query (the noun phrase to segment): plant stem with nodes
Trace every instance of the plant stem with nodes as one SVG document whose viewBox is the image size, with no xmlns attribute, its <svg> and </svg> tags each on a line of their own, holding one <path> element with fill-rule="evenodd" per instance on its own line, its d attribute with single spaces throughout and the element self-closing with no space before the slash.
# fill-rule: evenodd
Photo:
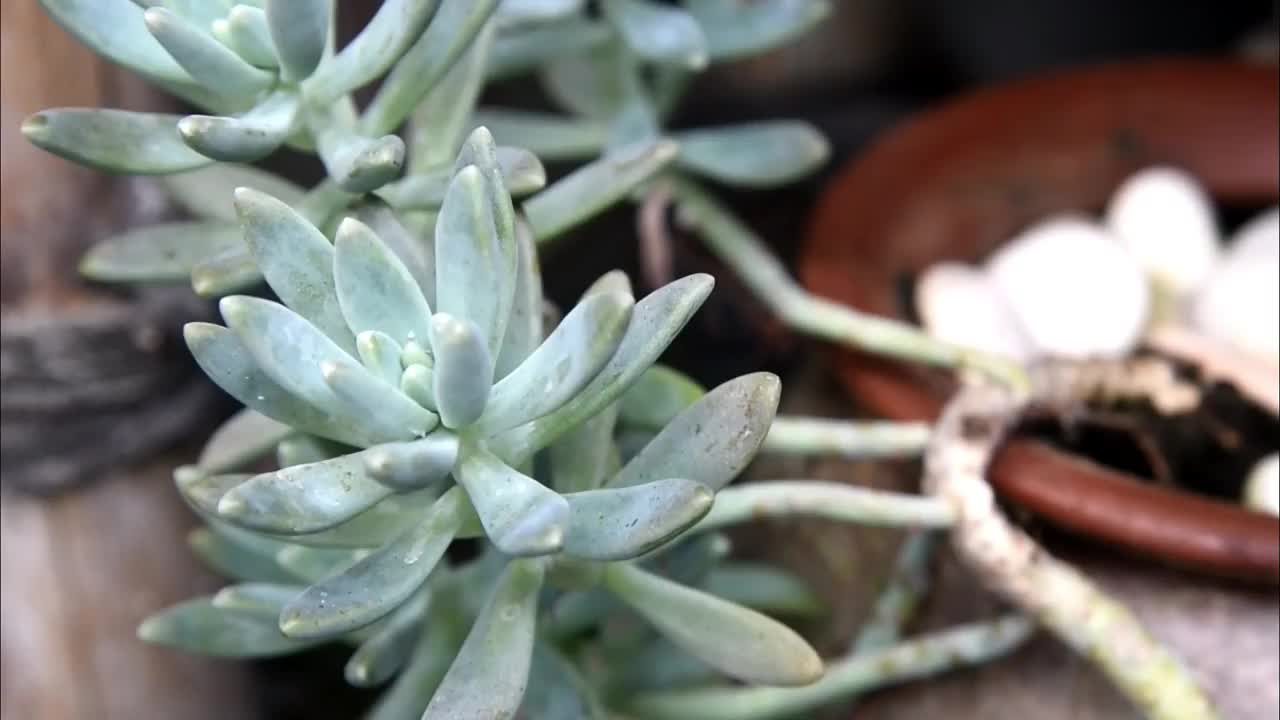
<svg viewBox="0 0 1280 720">
<path fill-rule="evenodd" d="M 1131 611 L 1104 593 L 1077 570 L 1051 556 L 1002 515 L 984 475 L 993 454 L 1014 424 L 1030 411 L 1067 411 L 1101 395 L 1149 398 L 1160 408 L 1196 402 L 1196 393 L 1150 358 L 1125 362 L 1043 364 L 1029 368 L 1030 393 L 1019 393 L 980 377 L 970 377 L 944 410 L 925 458 L 925 487 L 932 496 L 947 501 L 956 513 L 951 539 L 959 555 L 991 588 L 1037 619 L 1073 649 L 1092 660 L 1151 720 L 1207 720 L 1218 715 L 1183 665 L 1151 637 Z"/>
<path fill-rule="evenodd" d="M 931 427 L 925 422 L 851 421 L 811 417 L 779 415 L 775 417 L 762 448 L 763 452 L 790 455 L 833 455 L 849 459 L 890 458 L 914 457 L 923 453 L 929 441 Z"/>
<path fill-rule="evenodd" d="M 706 531 L 765 517 L 782 517 L 803 516 L 829 519 L 866 525 L 942 528 L 951 526 L 955 519 L 950 506 L 940 499 L 853 486 L 835 482 L 804 480 L 781 480 L 765 482 L 754 482 L 718 491 L 712 510 L 689 532 Z"/>
</svg>

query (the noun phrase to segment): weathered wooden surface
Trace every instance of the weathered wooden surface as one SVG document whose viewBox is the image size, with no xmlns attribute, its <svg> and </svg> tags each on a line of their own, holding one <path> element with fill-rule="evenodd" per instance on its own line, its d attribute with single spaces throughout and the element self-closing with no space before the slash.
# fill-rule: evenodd
<svg viewBox="0 0 1280 720">
<path fill-rule="evenodd" d="M 239 666 L 190 657 L 142 644 L 135 636 L 137 621 L 167 604 L 210 588 L 213 580 L 189 553 L 184 536 L 193 519 L 181 505 L 169 478 L 174 464 L 194 452 L 157 456 L 206 419 L 209 391 L 197 379 L 174 334 L 183 295 L 125 295 L 94 290 L 77 278 L 76 267 L 83 250 L 110 231 L 165 211 L 146 183 L 104 176 L 36 150 L 20 136 L 20 121 L 31 112 L 54 106 L 106 106 L 157 109 L 157 96 L 125 73 L 101 62 L 48 19 L 34 1 L 0 4 L 0 168 L 4 189 L 0 196 L 0 398 L 0 520 L 3 609 L 0 633 L 0 712 L 6 720 L 252 718 Z M 73 487 L 73 491 L 49 498 L 34 497 L 19 488 L 49 492 Z"/>
<path fill-rule="evenodd" d="M 1066 538 L 1047 539 L 1052 551 L 1070 560 L 1135 610 L 1156 636 L 1185 661 L 1219 707 L 1223 718 L 1231 720 L 1272 720 L 1280 713 L 1280 598 L 1275 591 L 1242 588 L 1166 570 Z M 921 718 L 1004 720 L 1131 720 L 1138 715 L 1097 671 L 1052 638 L 1041 634 L 1011 656 L 989 665 L 874 693 L 860 702 L 855 716 L 860 720 L 915 720 Z M 903 533 L 890 529 L 858 527 L 831 522 L 766 520 L 735 536 L 735 551 L 774 559 L 798 571 L 833 609 L 830 621 L 812 629 L 823 653 L 845 652 L 885 577 Z M 947 549 L 935 561 L 933 592 L 907 635 L 998 615 L 1008 608 L 980 587 Z M 899 490 L 916 490 L 919 469 L 913 462 L 900 464 L 763 458 L 751 468 L 750 478 L 817 478 Z M 784 377 L 782 412 L 837 417 L 853 416 L 855 408 L 817 362 L 810 369 Z M 850 715 L 834 709 L 822 717 L 842 718 Z"/>
</svg>

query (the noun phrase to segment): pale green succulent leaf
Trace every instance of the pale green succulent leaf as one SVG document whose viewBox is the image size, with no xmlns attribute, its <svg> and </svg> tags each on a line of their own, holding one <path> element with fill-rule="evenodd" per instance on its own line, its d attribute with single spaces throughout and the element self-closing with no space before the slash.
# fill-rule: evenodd
<svg viewBox="0 0 1280 720">
<path fill-rule="evenodd" d="M 612 692 L 627 695 L 644 691 L 677 689 L 705 685 L 722 677 L 715 669 L 660 636 L 631 657 L 627 663 L 618 668 L 609 685 Z"/>
<path fill-rule="evenodd" d="M 669 164 L 677 156 L 678 146 L 672 141 L 660 140 L 614 150 L 599 159 L 576 170 L 524 201 L 522 208 L 539 243 L 545 242 L 580 224 L 622 199 Z"/>
<path fill-rule="evenodd" d="M 231 5 L 230 0 L 142 0 L 142 4 L 167 8 L 187 20 L 200 27 L 206 27 L 225 13 Z"/>
<path fill-rule="evenodd" d="M 329 548 L 364 549 L 381 547 L 409 527 L 434 500 L 439 488 L 430 488 L 422 491 L 392 495 L 346 521 L 328 529 L 314 533 L 274 537 L 293 544 L 314 548 Z"/>
<path fill-rule="evenodd" d="M 215 474 L 202 472 L 198 467 L 183 466 L 176 469 L 174 473 L 174 480 L 181 496 L 194 511 L 205 516 L 217 516 L 217 504 L 228 491 L 248 480 L 253 474 L 241 473 L 229 473 Z"/>
<path fill-rule="evenodd" d="M 198 263 L 226 251 L 245 247 L 238 226 L 222 222 L 168 222 L 133 229 L 95 244 L 82 259 L 79 270 L 85 276 L 99 281 L 136 283 L 173 282 L 187 279 Z"/>
<path fill-rule="evenodd" d="M 531 230 L 522 218 L 517 218 L 515 229 L 516 256 L 515 285 L 510 315 L 497 358 L 494 377 L 497 381 L 503 379 L 528 358 L 544 339 L 544 328 L 542 312 L 543 297 L 540 267 L 535 242 Z"/>
<path fill-rule="evenodd" d="M 367 625 L 389 614 L 422 586 L 453 539 L 460 523 L 460 506 L 467 501 L 461 489 L 454 488 L 442 496 L 419 522 L 386 545 L 374 551 L 343 571 L 310 586 L 283 609 L 280 616 L 280 628 L 289 637 L 332 637 Z"/>
<path fill-rule="evenodd" d="M 417 639 L 408 662 L 387 691 L 383 692 L 369 714 L 366 720 L 418 720 L 452 663 L 466 635 L 467 627 L 449 603 L 433 598 L 425 624 L 426 628 Z"/>
<path fill-rule="evenodd" d="M 662 546 L 641 560 L 643 568 L 680 584 L 695 586 L 704 580 L 708 573 L 729 555 L 732 549 L 732 544 L 728 536 L 720 532 L 710 532 L 695 535 L 678 543 Z"/>
<path fill-rule="evenodd" d="M 329 175 L 343 191 L 357 194 L 372 191 L 399 177 L 404 169 L 405 159 L 405 145 L 402 139 L 394 135 L 385 135 L 378 138 L 369 138 L 353 134 L 337 124 L 331 123 L 317 129 L 317 147 Z"/>
<path fill-rule="evenodd" d="M 581 11 L 586 0 L 501 0 L 496 17 L 504 28 L 531 23 L 543 23 L 562 20 Z"/>
<path fill-rule="evenodd" d="M 597 120 L 533 111 L 492 107 L 480 107 L 473 115 L 472 122 L 475 127 L 486 126 L 499 141 L 520 146 L 545 162 L 581 160 L 591 158 L 603 150 L 609 138 L 609 124 Z"/>
<path fill-rule="evenodd" d="M 263 69 L 274 70 L 279 68 L 279 59 L 275 49 L 264 8 L 237 3 L 228 13 L 225 20 L 214 20 L 213 25 L 213 34 L 250 64 Z"/>
<path fill-rule="evenodd" d="M 533 70 L 560 56 L 581 54 L 612 41 L 615 35 L 607 22 L 575 17 L 548 23 L 534 25 L 498 35 L 487 70 L 489 79 L 501 79 Z"/>
<path fill-rule="evenodd" d="M 333 273 L 338 299 L 348 327 L 354 332 L 378 331 L 387 334 L 398 343 L 428 338 L 432 312 L 415 279 L 402 261 L 370 228 L 354 218 L 347 217 L 339 226 L 336 235 Z"/>
<path fill-rule="evenodd" d="M 401 210 L 434 210 L 440 208 L 455 173 L 451 168 L 442 167 L 409 175 L 402 179 L 379 188 L 376 194 L 389 204 Z M 511 196 L 520 197 L 540 190 L 546 183 L 546 172 L 537 156 L 532 151 L 516 147 L 499 147 L 496 152 L 504 183 Z"/>
<path fill-rule="evenodd" d="M 816 595 L 797 577 L 780 569 L 761 564 L 749 563 L 728 563 L 711 569 L 707 576 L 699 584 L 700 589 L 740 605 L 772 614 L 784 614 L 814 617 L 823 613 L 823 605 Z"/>
<path fill-rule="evenodd" d="M 224 162 L 252 162 L 265 157 L 280 147 L 294 131 L 299 109 L 298 95 L 291 90 L 281 90 L 272 93 L 256 106 L 238 117 L 191 115 L 183 118 L 177 125 L 179 133 L 188 146 L 205 156 Z"/>
<path fill-rule="evenodd" d="M 211 603 L 214 607 L 235 612 L 252 613 L 274 620 L 289 601 L 296 597 L 305 590 L 306 585 L 277 583 L 247 582 L 221 588 L 211 599 Z"/>
<path fill-rule="evenodd" d="M 267 0 L 265 8 L 269 31 L 284 75 L 284 79 L 297 82 L 310 76 L 320 63 L 327 47 L 333 18 L 333 0 Z"/>
<path fill-rule="evenodd" d="M 401 391 L 422 406 L 432 410 L 438 410 L 434 393 L 434 371 L 432 367 L 417 363 L 407 366 L 401 376 L 400 383 Z"/>
<path fill-rule="evenodd" d="M 618 30 L 629 48 L 639 57 L 652 62 L 678 65 L 694 70 L 705 68 L 708 61 L 708 41 L 698 23 L 689 13 L 679 8 L 646 0 L 604 0 L 602 6 L 606 15 Z"/>
<path fill-rule="evenodd" d="M 198 456 L 197 465 L 202 472 L 215 474 L 237 469 L 266 455 L 281 441 L 297 432 L 291 427 L 251 409 L 246 408 L 237 412 L 219 426 L 210 437 Z"/>
<path fill-rule="evenodd" d="M 479 426 L 483 431 L 492 433 L 516 426 L 553 412 L 580 392 L 612 357 L 624 335 L 634 302 L 628 293 L 597 293 L 577 305 L 539 347 L 518 367 L 494 386 Z"/>
<path fill-rule="evenodd" d="M 400 260 L 415 279 L 429 306 L 433 306 L 435 301 L 435 248 L 433 240 L 434 233 L 415 236 L 386 204 L 376 199 L 368 199 L 353 210 L 352 217 L 367 225 Z M 382 187 L 381 192 L 394 184 Z"/>
<path fill-rule="evenodd" d="M 554 647 L 547 643 L 538 641 L 534 646 L 527 688 L 517 716 L 525 720 L 605 720 L 608 716 L 593 689 L 580 674 L 577 668 Z"/>
<path fill-rule="evenodd" d="M 316 436 L 298 433 L 294 433 L 280 440 L 276 446 L 276 453 L 277 465 L 282 468 L 322 461 L 336 457 L 353 451 L 350 447 Z"/>
<path fill-rule="evenodd" d="M 234 191 L 234 199 L 247 242 L 263 276 L 282 302 L 308 326 L 314 326 L 347 354 L 355 355 L 354 335 L 347 326 L 336 291 L 333 275 L 334 248 L 327 238 L 303 216 L 280 200 L 250 188 L 242 187 Z M 260 331 L 271 332 L 271 327 L 262 327 Z M 297 325 L 298 321 L 290 320 L 286 324 Z"/>
<path fill-rule="evenodd" d="M 422 716 L 422 720 L 450 720 L 461 717 L 494 718 L 515 716 L 526 690 L 534 640 L 538 594 L 542 586 L 544 572 L 540 560 L 516 559 L 509 562 L 493 587 L 492 593 L 472 627 L 457 656 Z"/>
<path fill-rule="evenodd" d="M 21 130 L 26 139 L 42 149 L 71 161 L 110 173 L 144 175 L 160 175 L 186 171 L 212 164 L 212 160 L 186 146 L 176 128 L 181 117 L 176 115 L 104 109 L 72 108 L 58 108 L 41 111 L 23 120 Z"/>
<path fill-rule="evenodd" d="M 291 583 L 296 581 L 296 577 L 282 568 L 276 563 L 273 555 L 257 552 L 253 549 L 235 542 L 222 533 L 202 527 L 194 530 L 188 535 L 188 544 L 196 556 L 221 575 L 247 582 Z"/>
<path fill-rule="evenodd" d="M 611 123 L 609 138 L 606 145 L 606 153 L 657 141 L 661 133 L 660 120 L 657 110 L 647 93 L 634 82 L 630 82 L 624 101 Z"/>
<path fill-rule="evenodd" d="M 485 71 L 495 35 L 494 22 L 486 22 L 460 57 L 418 104 L 411 114 L 408 137 L 411 147 L 410 170 L 415 173 L 451 163 L 462 144 L 470 116 L 481 92 L 485 78 Z"/>
<path fill-rule="evenodd" d="M 711 509 L 713 492 L 698 482 L 682 479 L 667 479 L 622 489 L 589 490 L 564 496 L 570 507 L 569 529 L 565 539 L 564 552 L 572 556 L 603 561 L 622 560 L 637 557 L 659 546 L 694 524 Z"/>
<path fill-rule="evenodd" d="M 191 270 L 191 285 L 196 294 L 202 297 L 211 298 L 247 289 L 263 282 L 264 278 L 250 249 L 243 242 L 241 246 L 228 248 L 209 257 L 196 261 Z"/>
<path fill-rule="evenodd" d="M 610 452 L 613 446 L 613 431 L 619 414 L 616 402 L 575 426 L 550 446 L 551 475 L 553 487 L 560 493 L 575 493 L 599 488 L 609 475 L 608 467 Z"/>
<path fill-rule="evenodd" d="M 401 364 L 402 347 L 388 334 L 375 330 L 367 330 L 358 334 L 356 340 L 357 349 L 361 362 L 369 372 L 378 378 L 398 388 L 403 370 Z"/>
<path fill-rule="evenodd" d="M 706 36 L 711 62 L 725 62 L 763 53 L 784 45 L 806 32 L 831 13 L 831 3 L 826 0 L 760 0 L 747 4 L 734 0 L 685 0 L 685 6 L 698 22 Z"/>
<path fill-rule="evenodd" d="M 493 360 L 486 345 L 482 330 L 473 323 L 442 312 L 432 318 L 430 333 L 431 344 L 435 359 L 433 374 L 433 398 L 442 421 L 447 428 L 456 429 L 469 425 L 481 417 L 490 393 L 493 370 Z"/>
<path fill-rule="evenodd" d="M 562 46 L 539 67 L 538 78 L 545 92 L 558 107 L 576 115 L 607 122 L 616 116 L 626 100 L 629 84 L 633 78 L 627 50 L 621 43 L 607 42 L 591 45 L 581 51 L 569 53 Z"/>
<path fill-rule="evenodd" d="M 278 549 L 275 556 L 277 563 L 308 584 L 319 582 L 356 564 L 370 553 L 369 549 L 322 548 L 310 547 L 293 544 L 286 544 Z M 278 616 L 273 618 L 278 628 L 279 622 Z"/>
<path fill-rule="evenodd" d="M 443 481 L 453 469 L 459 450 L 459 441 L 456 435 L 445 430 L 439 430 L 423 438 L 407 442 L 389 443 L 370 448 L 365 455 L 365 466 L 371 476 L 398 491 L 404 491 L 421 489 Z"/>
<path fill-rule="evenodd" d="M 325 384 L 346 408 L 345 414 L 356 419 L 364 430 L 381 442 L 393 442 L 424 436 L 439 425 L 439 416 L 414 401 L 395 385 L 384 382 L 361 366 L 343 361 L 338 362 L 326 361 L 321 364 L 321 373 Z"/>
<path fill-rule="evenodd" d="M 750 683 L 783 686 L 797 686 L 812 683 L 824 673 L 822 660 L 809 644 L 790 628 L 764 615 L 700 591 L 677 584 L 627 563 L 615 563 L 606 568 L 604 582 L 620 599 L 650 622 L 659 632 L 676 645 L 733 678 Z"/>
<path fill-rule="evenodd" d="M 271 87 L 275 81 L 274 74 L 255 67 L 215 39 L 212 35 L 166 8 L 154 7 L 143 12 L 143 19 L 149 32 L 191 77 L 220 96 L 231 98 L 251 98 Z"/>
<path fill-rule="evenodd" d="M 266 658 L 294 653 L 316 645 L 316 641 L 298 640 L 285 637 L 276 626 L 274 619 L 255 612 L 223 609 L 213 605 L 210 598 L 196 598 L 171 607 L 144 620 L 138 629 L 138 636 L 146 642 L 178 649 L 191 653 L 228 658 Z"/>
<path fill-rule="evenodd" d="M 361 128 L 372 135 L 394 131 L 461 59 L 501 0 L 442 0 L 438 12 L 421 35 L 397 62 L 381 85 L 361 120 Z"/>
<path fill-rule="evenodd" d="M 664 365 L 654 365 L 645 371 L 635 383 L 623 395 L 619 404 L 620 421 L 629 426 L 658 432 L 675 418 L 678 414 L 704 396 L 706 391 L 695 381 L 682 373 Z"/>
<path fill-rule="evenodd" d="M 560 495 L 504 463 L 497 457 L 480 447 L 464 447 L 454 477 L 465 488 L 490 540 L 503 552 L 509 555 L 540 555 L 555 552 L 562 547 L 570 513 L 568 502 Z"/>
<path fill-rule="evenodd" d="M 429 592 L 420 592 L 389 615 L 386 623 L 359 645 L 344 667 L 344 677 L 352 685 L 358 687 L 374 687 L 384 683 L 409 662 L 420 639 L 431 596 Z"/>
<path fill-rule="evenodd" d="M 172 199 L 186 211 L 200 218 L 238 224 L 239 217 L 234 204 L 234 192 L 236 188 L 247 187 L 273 197 L 290 206 L 296 206 L 303 198 L 304 190 L 293 182 L 268 172 L 250 166 L 225 163 L 217 164 L 187 172 L 163 176 L 160 181 Z M 247 245 L 242 245 L 247 250 Z"/>
<path fill-rule="evenodd" d="M 807 123 L 799 121 L 775 121 L 681 132 L 673 136 L 680 146 L 678 165 L 684 169 L 701 174 L 729 185 L 754 188 L 769 188 L 795 181 L 810 174 L 826 161 L 830 153 L 829 144 L 819 131 Z"/>
<path fill-rule="evenodd" d="M 392 490 L 369 475 L 365 468 L 365 459 L 362 453 L 354 453 L 325 461 L 296 466 L 257 475 L 230 490 L 221 497 L 217 509 L 220 517 L 239 526 L 264 532 L 287 535 L 314 533 L 334 527 L 356 516 L 392 494 Z"/>
<path fill-rule="evenodd" d="M 775 414 L 780 395 L 780 380 L 770 373 L 754 373 L 730 380 L 714 389 L 679 414 L 608 483 L 609 487 L 627 487 L 669 477 L 685 477 L 701 482 L 714 491 L 724 487 L 748 465 L 763 442 Z"/>
<path fill-rule="evenodd" d="M 664 351 L 710 293 L 715 281 L 704 273 L 681 278 L 655 291 L 638 302 L 634 307 L 624 336 L 613 356 L 605 366 L 579 394 L 552 413 L 496 436 L 490 444 L 502 457 L 525 458 L 615 401 Z"/>
<path fill-rule="evenodd" d="M 335 55 L 324 60 L 303 85 L 310 101 L 318 103 L 328 102 L 365 85 L 384 74 L 423 32 L 440 5 L 440 0 L 385 0 L 371 19 L 352 40 Z"/>
</svg>

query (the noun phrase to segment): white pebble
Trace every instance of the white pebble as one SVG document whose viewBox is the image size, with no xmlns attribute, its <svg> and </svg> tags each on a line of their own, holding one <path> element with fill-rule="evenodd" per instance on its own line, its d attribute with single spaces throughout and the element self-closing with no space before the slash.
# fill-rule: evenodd
<svg viewBox="0 0 1280 720">
<path fill-rule="evenodd" d="M 1280 206 L 1261 213 L 1240 227 L 1233 236 L 1225 253 L 1224 262 L 1235 262 L 1253 259 L 1271 259 L 1280 258 Z"/>
<path fill-rule="evenodd" d="M 1245 483 L 1243 494 L 1243 502 L 1249 509 L 1280 516 L 1280 454 L 1272 454 L 1257 463 L 1251 471 Z"/>
<path fill-rule="evenodd" d="M 1006 300 L 992 280 L 982 270 L 960 263 L 947 262 L 933 265 L 920 276 L 915 291 L 917 309 L 926 330 L 938 339 L 961 346 L 1026 361 L 1033 355 L 1030 341 L 1022 331 Z"/>
<path fill-rule="evenodd" d="M 1280 364 L 1280 257 L 1239 258 L 1221 264 L 1194 297 L 1191 309 L 1191 325 L 1201 333 L 1274 364 Z"/>
<path fill-rule="evenodd" d="M 1021 326 L 1038 353 L 1071 358 L 1124 356 L 1136 345 L 1144 331 L 1150 309 L 1150 294 L 1147 276 L 1132 255 L 1119 245 L 1100 225 L 1080 215 L 1064 214 L 1033 225 L 994 254 L 987 265 L 989 274 L 1008 301 Z"/>
<path fill-rule="evenodd" d="M 1142 267 L 1155 279 L 1179 295 L 1185 295 L 1201 285 L 1212 270 L 1219 254 L 1219 236 L 1211 200 L 1194 177 L 1176 168 L 1158 167 L 1141 171 L 1127 179 L 1113 195 L 1106 213 L 1105 225 L 1118 242 L 1132 253 Z"/>
</svg>

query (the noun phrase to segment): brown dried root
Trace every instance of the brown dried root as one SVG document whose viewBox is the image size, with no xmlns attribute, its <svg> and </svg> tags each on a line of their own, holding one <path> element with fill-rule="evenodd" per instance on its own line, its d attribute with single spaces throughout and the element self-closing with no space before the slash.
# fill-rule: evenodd
<svg viewBox="0 0 1280 720">
<path fill-rule="evenodd" d="M 1199 402 L 1198 391 L 1175 377 L 1166 364 L 1152 358 L 1123 362 L 1093 363 L 1047 363 L 1029 368 L 1030 388 L 1025 392 L 1012 390 L 976 374 L 968 378 L 941 414 L 925 458 L 925 488 L 930 494 L 950 503 L 956 515 L 951 537 L 959 556 L 995 591 L 1031 615 L 1079 653 L 1091 659 L 1151 720 L 1207 720 L 1218 715 L 1183 665 L 1152 638 L 1128 609 L 1105 594 L 1078 570 L 1053 557 L 1004 517 L 984 476 L 995 450 L 1020 418 L 1031 412 L 1064 413 L 1098 399 L 1146 398 L 1163 411 L 1174 412 Z"/>
</svg>

